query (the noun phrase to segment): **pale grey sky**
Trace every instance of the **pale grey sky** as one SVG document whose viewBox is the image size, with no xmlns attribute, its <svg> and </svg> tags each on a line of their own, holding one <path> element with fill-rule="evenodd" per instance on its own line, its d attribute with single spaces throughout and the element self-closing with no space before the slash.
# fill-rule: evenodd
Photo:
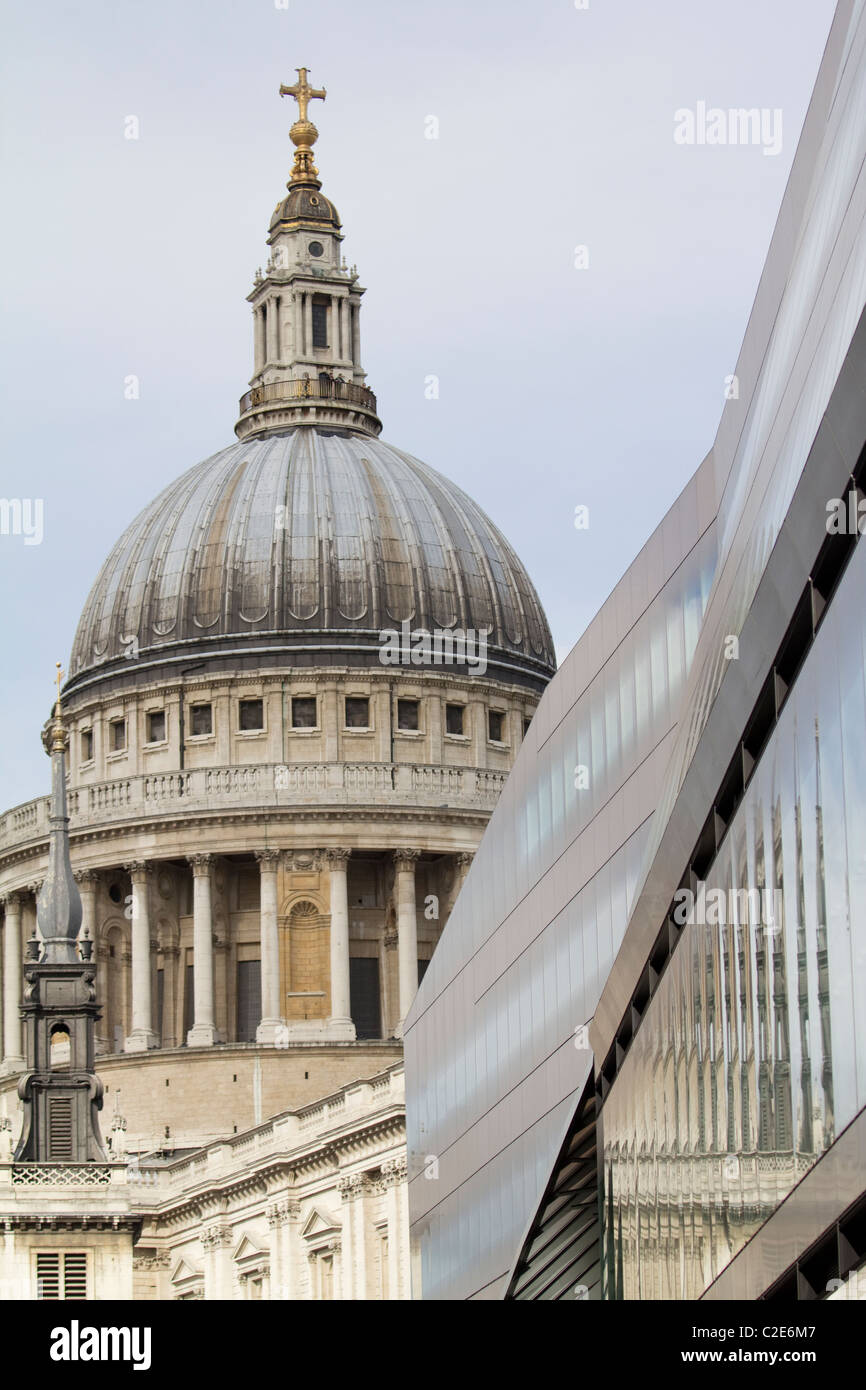
<svg viewBox="0 0 866 1390">
<path fill-rule="evenodd" d="M 271 0 L 60 0 L 52 6 L 5 6 L 3 77 L 4 284 L 2 496 L 44 500 L 43 543 L 0 535 L 4 730 L 0 808 L 46 792 L 49 774 L 38 733 L 51 705 L 54 661 L 67 659 L 79 612 L 106 552 L 134 514 L 174 476 L 232 441 L 237 402 L 252 370 L 248 293 L 256 266 L 266 261 L 266 224 L 288 178 L 293 107 L 276 93 L 302 63 L 329 97 L 314 107 L 322 184 L 343 215 L 346 255 L 368 288 L 362 318 L 364 363 L 384 421 L 383 437 L 454 478 L 484 506 L 529 567 L 563 657 L 711 444 L 833 14 L 832 0 L 594 0 L 584 12 L 571 0 L 441 0 L 436 6 L 395 0 L 291 0 L 281 9 Z M 753 146 L 680 146 L 673 141 L 675 110 L 711 106 L 782 109 L 783 149 L 774 157 Z M 124 401 L 124 377 L 140 376 L 141 400 Z M 576 504 L 590 506 L 590 531 L 574 531 Z M 126 116 L 139 117 L 140 140 L 123 139 Z M 439 375 L 440 399 L 425 400 L 426 375 Z M 575 246 L 589 247 L 589 269 L 575 270 Z M 427 116 L 439 118 L 439 140 L 425 139 Z"/>
</svg>

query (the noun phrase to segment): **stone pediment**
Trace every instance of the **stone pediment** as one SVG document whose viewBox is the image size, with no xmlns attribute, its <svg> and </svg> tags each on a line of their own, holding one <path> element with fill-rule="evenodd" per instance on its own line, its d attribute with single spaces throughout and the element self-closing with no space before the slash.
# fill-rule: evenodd
<svg viewBox="0 0 866 1390">
<path fill-rule="evenodd" d="M 181 1257 L 178 1261 L 173 1270 L 170 1277 L 173 1284 L 187 1283 L 194 1280 L 201 1280 L 203 1277 L 203 1272 L 189 1264 L 185 1258 Z"/>
<path fill-rule="evenodd" d="M 306 1239 L 322 1238 L 336 1235 L 341 1229 L 341 1223 L 323 1208 L 317 1207 L 310 1212 L 302 1228 L 301 1234 Z"/>
<path fill-rule="evenodd" d="M 248 1234 L 244 1233 L 233 1252 L 232 1258 L 237 1263 L 241 1263 L 260 1260 L 269 1254 L 268 1250 L 255 1244 Z"/>
</svg>

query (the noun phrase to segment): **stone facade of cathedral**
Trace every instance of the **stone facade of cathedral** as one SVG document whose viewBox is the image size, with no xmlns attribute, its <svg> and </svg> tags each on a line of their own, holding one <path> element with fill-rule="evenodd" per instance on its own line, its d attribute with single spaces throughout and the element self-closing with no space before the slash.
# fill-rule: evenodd
<svg viewBox="0 0 866 1390">
<path fill-rule="evenodd" d="M 402 1024 L 554 664 L 549 628 L 529 578 L 504 536 L 460 488 L 410 455 L 381 442 L 377 405 L 361 367 L 358 276 L 342 259 L 340 217 L 320 189 L 307 106 L 315 95 L 302 68 L 291 90 L 302 111 L 290 134 L 297 151 L 287 193 L 270 220 L 268 265 L 253 287 L 254 374 L 241 400 L 236 442 L 172 482 L 127 528 L 102 567 L 82 613 L 62 695 L 68 750 L 69 845 L 82 906 L 82 938 L 92 942 L 99 1017 L 95 1024 L 96 1070 L 104 1090 L 108 1185 L 141 1216 L 134 1259 L 137 1290 L 149 1297 L 408 1297 L 401 1092 Z M 3 1132 L 14 1145 L 21 1122 L 16 1090 L 26 1063 L 21 1010 L 25 946 L 39 954 L 35 899 L 47 869 L 50 805 L 40 797 L 1 816 Z M 16 1173 L 9 1154 L 7 1194 L 36 1190 Z M 83 1213 L 93 1204 L 92 1184 L 79 1197 Z"/>
</svg>

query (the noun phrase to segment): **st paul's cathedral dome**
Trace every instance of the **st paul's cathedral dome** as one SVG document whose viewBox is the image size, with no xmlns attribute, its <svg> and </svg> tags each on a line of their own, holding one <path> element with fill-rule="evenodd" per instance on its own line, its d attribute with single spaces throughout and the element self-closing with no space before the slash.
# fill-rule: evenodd
<svg viewBox="0 0 866 1390">
<path fill-rule="evenodd" d="M 240 404 L 233 443 L 174 480 L 126 529 L 103 564 L 81 615 L 62 692 L 70 865 L 81 900 L 81 931 L 95 962 L 95 1069 L 115 1105 L 111 1143 L 172 1170 L 138 1241 L 160 1297 L 215 1296 L 267 1264 L 304 1297 L 325 1297 L 328 1253 L 318 1240 L 322 1191 L 318 1176 L 308 1199 L 296 1184 L 294 1158 L 279 1159 L 300 1223 L 272 1223 L 274 1201 L 222 1197 L 219 1239 L 205 1246 L 189 1183 L 198 1182 L 195 1158 L 174 1170 L 172 1154 L 237 1141 L 238 1175 L 252 1158 L 241 1135 L 292 1109 L 327 1129 L 323 1098 L 371 1077 L 364 1116 L 387 1112 L 388 1140 L 346 1129 L 344 1156 L 327 1148 L 328 1203 L 358 1199 L 388 1238 L 391 1297 L 408 1297 L 405 1142 L 400 1098 L 403 1023 L 555 665 L 550 630 L 527 571 L 497 527 L 458 485 L 382 439 L 377 403 L 361 365 L 360 310 L 364 289 L 342 256 L 337 209 L 320 191 L 307 104 L 318 96 L 301 68 L 291 94 L 301 109 L 290 135 L 296 150 L 288 191 L 270 222 L 268 265 L 253 280 L 254 370 Z M 23 945 L 40 950 L 36 894 L 50 872 L 49 845 L 59 823 L 45 795 L 0 816 L 0 900 L 3 904 L 4 1009 L 0 1104 L 11 1103 L 26 1059 L 20 1012 Z M 380 1296 L 387 1275 L 350 1258 L 349 1243 L 374 1240 L 345 1218 L 342 1296 Z"/>
</svg>

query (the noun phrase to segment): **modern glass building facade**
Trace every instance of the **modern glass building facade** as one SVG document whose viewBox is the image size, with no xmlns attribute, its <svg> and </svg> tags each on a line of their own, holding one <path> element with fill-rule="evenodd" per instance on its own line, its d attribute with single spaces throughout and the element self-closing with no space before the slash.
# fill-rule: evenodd
<svg viewBox="0 0 866 1390">
<path fill-rule="evenodd" d="M 842 0 L 835 19 L 737 366 L 738 395 L 727 403 L 712 450 L 549 685 L 406 1023 L 410 1177 L 416 1292 L 427 1298 L 693 1298 L 813 1287 L 799 1263 L 833 1230 L 839 1278 L 866 1256 L 849 1237 L 865 1182 L 866 990 L 866 558 L 858 534 L 828 532 L 828 502 L 838 497 L 856 518 L 866 438 L 866 181 L 866 26 L 863 0 Z"/>
</svg>

